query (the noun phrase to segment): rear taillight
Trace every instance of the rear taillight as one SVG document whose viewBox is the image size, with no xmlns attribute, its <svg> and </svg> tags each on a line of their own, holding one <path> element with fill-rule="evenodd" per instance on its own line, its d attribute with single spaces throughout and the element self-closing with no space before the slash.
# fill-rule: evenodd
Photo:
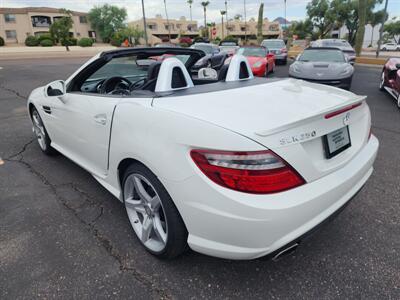
<svg viewBox="0 0 400 300">
<path fill-rule="evenodd" d="M 237 152 L 206 150 L 192 150 L 190 154 L 196 164 L 207 177 L 216 183 L 224 187 L 243 192 L 258 194 L 266 194 L 284 191 L 304 184 L 305 180 L 286 162 L 270 150 L 250 152 Z"/>
</svg>

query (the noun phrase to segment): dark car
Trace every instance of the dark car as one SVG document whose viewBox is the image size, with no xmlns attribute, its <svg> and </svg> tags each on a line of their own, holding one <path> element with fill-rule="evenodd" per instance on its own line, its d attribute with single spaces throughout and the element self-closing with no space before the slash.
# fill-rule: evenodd
<svg viewBox="0 0 400 300">
<path fill-rule="evenodd" d="M 206 55 L 198 61 L 196 63 L 192 68 L 192 72 L 196 73 L 202 68 L 209 67 L 207 68 L 212 68 L 216 70 L 218 70 L 223 66 L 225 61 L 228 56 L 228 53 L 220 51 L 219 47 L 213 44 L 205 43 L 196 43 L 189 48 L 191 48 L 203 51 Z"/>
<path fill-rule="evenodd" d="M 386 62 L 382 71 L 380 84 L 379 86 L 382 91 L 386 91 L 396 99 L 397 105 L 400 110 L 400 58 L 390 58 Z"/>
<path fill-rule="evenodd" d="M 269 49 L 270 52 L 275 55 L 275 60 L 277 63 L 281 63 L 285 65 L 287 64 L 287 56 L 288 56 L 286 44 L 285 44 L 284 40 L 280 39 L 267 39 L 262 41 L 261 46 L 265 47 L 265 48 Z"/>
<path fill-rule="evenodd" d="M 307 48 L 299 55 L 289 69 L 289 76 L 292 77 L 317 83 L 330 85 L 349 90 L 351 86 L 354 69 L 352 65 L 348 61 L 344 54 L 340 49 L 334 48 L 326 48 L 318 47 L 316 48 Z"/>
<path fill-rule="evenodd" d="M 313 42 L 312 45 L 313 48 L 318 47 L 332 47 L 340 49 L 347 56 L 349 63 L 353 64 L 355 63 L 356 55 L 355 51 L 352 47 L 348 41 L 340 39 L 321 39 Z"/>
</svg>

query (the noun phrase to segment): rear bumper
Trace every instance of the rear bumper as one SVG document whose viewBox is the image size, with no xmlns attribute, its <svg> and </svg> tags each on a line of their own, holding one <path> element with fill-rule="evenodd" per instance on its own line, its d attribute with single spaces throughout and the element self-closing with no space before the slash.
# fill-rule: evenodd
<svg viewBox="0 0 400 300">
<path fill-rule="evenodd" d="M 279 54 L 275 54 L 275 60 L 281 62 L 287 61 L 287 55 L 288 57 L 287 53 L 283 53 Z"/>
<path fill-rule="evenodd" d="M 372 173 L 372 166 L 376 156 L 379 144 L 377 139 L 373 136 L 358 154 L 344 167 L 324 177 L 294 189 L 285 192 L 269 195 L 254 195 L 236 192 L 216 185 L 200 174 L 189 178 L 182 182 L 165 182 L 166 186 L 181 213 L 189 232 L 188 243 L 191 248 L 198 252 L 217 257 L 232 259 L 252 259 L 275 253 L 279 249 L 295 241 L 327 219 L 347 203 L 362 187 Z"/>
</svg>

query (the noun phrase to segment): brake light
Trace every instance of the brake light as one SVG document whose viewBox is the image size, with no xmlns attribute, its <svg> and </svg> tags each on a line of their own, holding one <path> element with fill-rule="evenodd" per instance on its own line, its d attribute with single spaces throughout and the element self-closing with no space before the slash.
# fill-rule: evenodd
<svg viewBox="0 0 400 300">
<path fill-rule="evenodd" d="M 192 150 L 190 154 L 195 163 L 206 176 L 214 182 L 224 187 L 238 191 L 247 193 L 260 194 L 266 194 L 279 192 L 291 189 L 299 186 L 305 183 L 305 180 L 286 162 L 270 150 L 250 152 L 238 152 L 205 150 Z"/>
<path fill-rule="evenodd" d="M 355 108 L 359 106 L 361 106 L 362 102 L 360 102 L 355 104 L 354 104 L 350 106 L 344 108 L 333 112 L 326 115 L 325 114 L 325 119 L 329 119 L 342 113 L 346 112 Z"/>
</svg>

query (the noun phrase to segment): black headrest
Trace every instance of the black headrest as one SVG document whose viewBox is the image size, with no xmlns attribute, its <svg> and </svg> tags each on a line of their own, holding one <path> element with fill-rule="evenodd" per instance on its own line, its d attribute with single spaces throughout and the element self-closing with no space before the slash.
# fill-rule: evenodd
<svg viewBox="0 0 400 300">
<path fill-rule="evenodd" d="M 147 80 L 157 79 L 158 75 L 162 62 L 154 62 L 149 66 L 147 74 Z"/>
<path fill-rule="evenodd" d="M 224 81 L 226 78 L 229 67 L 229 64 L 224 64 L 221 68 L 218 75 L 218 81 Z"/>
</svg>

